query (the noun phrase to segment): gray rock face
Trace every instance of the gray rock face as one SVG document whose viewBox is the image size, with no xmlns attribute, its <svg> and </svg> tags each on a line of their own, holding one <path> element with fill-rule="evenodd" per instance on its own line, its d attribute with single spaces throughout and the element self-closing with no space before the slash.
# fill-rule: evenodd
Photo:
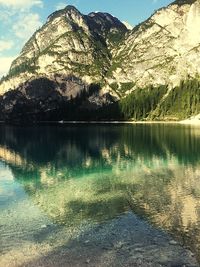
<svg viewBox="0 0 200 267">
<path fill-rule="evenodd" d="M 112 82 L 117 81 L 118 83 L 132 81 L 138 86 L 143 87 L 150 84 L 154 85 L 167 84 L 173 87 L 179 84 L 181 80 L 187 79 L 188 77 L 196 77 L 200 72 L 200 0 L 195 0 L 188 1 L 184 0 L 179 0 L 166 7 L 155 12 L 155 14 L 147 20 L 134 28 L 126 37 L 121 46 L 121 48 L 115 51 L 113 62 L 114 66 L 109 81 Z"/>
</svg>

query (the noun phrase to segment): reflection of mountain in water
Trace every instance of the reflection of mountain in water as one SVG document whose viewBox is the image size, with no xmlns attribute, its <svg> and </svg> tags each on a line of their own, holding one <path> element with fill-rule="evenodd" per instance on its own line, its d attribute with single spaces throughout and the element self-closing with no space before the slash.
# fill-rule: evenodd
<svg viewBox="0 0 200 267">
<path fill-rule="evenodd" d="M 56 222 L 62 224 L 78 224 L 84 221 L 103 221 L 114 217 L 131 208 L 135 212 L 163 228 L 168 230 L 180 239 L 184 244 L 189 245 L 200 255 L 200 188 L 200 163 L 200 129 L 177 125 L 137 125 L 133 126 L 114 126 L 110 127 L 102 126 L 81 126 L 23 128 L 0 127 L 0 158 L 7 162 L 16 178 L 23 186 L 35 203 L 44 210 L 46 214 Z"/>
<path fill-rule="evenodd" d="M 153 125 L 117 126 L 108 127 L 104 126 L 91 126 L 87 127 L 83 126 L 63 127 L 48 127 L 48 126 L 24 128 L 25 127 L 0 127 L 0 143 L 1 147 L 6 147 L 14 152 L 19 154 L 29 162 L 34 162 L 38 165 L 45 165 L 49 162 L 55 161 L 63 164 L 64 160 L 69 166 L 70 162 L 73 166 L 76 162 L 78 166 L 87 156 L 98 159 L 103 149 L 111 151 L 115 147 L 121 156 L 126 156 L 127 152 L 131 151 L 131 156 L 136 155 L 149 158 L 155 155 L 164 158 L 169 154 L 174 154 L 179 161 L 186 163 L 195 162 L 199 160 L 200 134 L 200 128 L 193 128 L 189 126 L 173 125 L 160 125 Z M 73 152 L 73 157 L 70 156 Z"/>
</svg>

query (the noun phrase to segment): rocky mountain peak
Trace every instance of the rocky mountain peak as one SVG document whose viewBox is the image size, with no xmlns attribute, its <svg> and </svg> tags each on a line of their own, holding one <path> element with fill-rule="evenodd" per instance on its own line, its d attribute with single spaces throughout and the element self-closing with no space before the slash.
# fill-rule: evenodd
<svg viewBox="0 0 200 267">
<path fill-rule="evenodd" d="M 195 2 L 200 0 L 176 0 L 169 5 L 176 5 L 180 6 L 188 4 L 189 5 L 193 4 Z"/>
<path fill-rule="evenodd" d="M 108 13 L 98 12 L 92 12 L 87 16 L 94 28 L 100 28 L 102 32 L 103 31 L 104 31 L 108 32 L 114 30 L 114 29 L 119 30 L 126 32 L 127 30 L 127 28 L 120 20 Z"/>
<path fill-rule="evenodd" d="M 71 30 L 76 30 L 79 28 L 84 28 L 82 29 L 88 32 L 88 29 L 87 24 L 84 18 L 84 15 L 75 7 L 71 5 L 69 5 L 64 8 L 60 10 L 53 13 L 48 17 L 47 22 L 47 23 L 58 24 L 56 23 L 60 21 L 60 22 L 64 28 L 68 28 Z"/>
<path fill-rule="evenodd" d="M 106 72 L 110 67 L 113 47 L 121 41 L 128 30 L 125 25 L 116 18 L 109 14 L 100 12 L 96 13 L 94 12 L 87 15 L 83 15 L 73 6 L 67 6 L 63 9 L 55 12 L 48 17 L 47 21 L 28 41 L 23 48 L 19 57 L 14 60 L 8 75 L 0 86 L 1 94 L 10 89 L 14 89 L 22 83 L 40 76 L 50 77 L 54 79 L 54 74 L 73 75 L 80 77 L 88 82 L 101 81 Z"/>
<path fill-rule="evenodd" d="M 69 14 L 70 16 L 70 14 L 73 15 L 71 14 L 77 15 L 81 15 L 81 14 L 78 9 L 74 6 L 70 5 L 67 5 L 66 7 L 60 10 L 58 10 L 54 12 L 50 15 L 49 15 L 47 20 L 54 19 L 63 15 Z"/>
<path fill-rule="evenodd" d="M 68 5 L 63 9 L 67 12 L 76 13 L 81 13 L 79 11 L 75 6 L 71 5 Z"/>
<path fill-rule="evenodd" d="M 91 12 L 93 13 L 89 13 L 88 16 L 92 18 L 92 19 L 98 23 L 107 23 L 105 22 L 109 23 L 108 22 L 111 24 L 115 24 L 116 27 L 116 24 L 121 24 L 121 22 L 115 17 L 108 13 L 102 12 Z"/>
<path fill-rule="evenodd" d="M 141 88 L 161 88 L 166 99 L 172 89 L 180 85 L 180 82 L 189 79 L 195 79 L 200 76 L 200 0 L 176 0 L 166 7 L 159 9 L 147 20 L 130 30 L 118 19 L 110 14 L 102 12 L 93 12 L 87 15 L 81 14 L 74 6 L 68 6 L 50 15 L 46 23 L 27 42 L 18 58 L 13 62 L 9 74 L 0 83 L 0 96 L 13 89 L 22 97 L 29 97 L 26 88 L 31 90 L 39 88 L 48 86 L 48 81 L 53 82 L 57 100 L 56 109 L 61 97 L 63 105 L 69 101 L 74 108 L 73 99 L 81 97 L 83 107 L 87 102 L 87 107 L 97 108 L 124 98 Z M 15 93 L 6 95 L 8 102 L 12 100 L 15 104 Z M 90 85 L 98 90 L 88 92 Z M 48 109 L 45 105 L 40 110 Z M 161 96 L 160 101 L 164 101 Z M 37 85 L 37 88 L 32 88 Z"/>
</svg>

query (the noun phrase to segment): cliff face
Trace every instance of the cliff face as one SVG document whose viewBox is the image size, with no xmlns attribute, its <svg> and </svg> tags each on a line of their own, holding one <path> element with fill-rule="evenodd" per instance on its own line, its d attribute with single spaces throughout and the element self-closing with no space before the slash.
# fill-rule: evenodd
<svg viewBox="0 0 200 267">
<path fill-rule="evenodd" d="M 119 50 L 116 50 L 113 61 L 113 70 L 110 76 L 109 82 L 118 82 L 118 83 L 131 81 L 142 87 L 151 84 L 155 85 L 166 84 L 170 85 L 172 87 L 179 85 L 180 81 L 185 79 L 189 76 L 194 77 L 200 73 L 200 0 L 195 1 L 176 1 L 167 7 L 159 10 L 150 18 L 148 20 L 134 28 L 126 37 Z"/>
<path fill-rule="evenodd" d="M 61 102 L 67 112 L 66 104 L 78 105 L 78 109 L 99 110 L 105 114 L 94 119 L 107 118 L 108 110 L 104 112 L 106 106 L 115 105 L 116 102 L 140 88 L 145 88 L 151 85 L 155 88 L 165 85 L 167 89 L 161 98 L 151 106 L 151 110 L 144 117 L 152 115 L 160 116 L 159 108 L 173 89 L 179 85 L 181 81 L 191 79 L 198 79 L 200 71 L 200 0 L 177 0 L 168 6 L 157 11 L 147 20 L 131 30 L 127 29 L 125 25 L 116 18 L 106 13 L 91 13 L 87 15 L 81 14 L 76 8 L 69 6 L 62 10 L 56 12 L 49 16 L 47 21 L 42 28 L 37 31 L 25 45 L 20 55 L 12 64 L 9 74 L 0 82 L 1 106 L 1 116 L 5 118 L 4 113 L 8 118 L 10 113 L 17 114 L 14 107 L 20 102 L 24 103 L 31 102 L 31 108 L 29 113 L 35 113 L 35 106 L 38 106 L 37 112 L 42 113 L 48 110 L 57 110 Z M 41 99 L 37 97 L 39 89 L 42 93 L 44 102 L 43 107 L 40 103 Z M 198 112 L 199 104 L 192 111 L 188 111 L 187 115 Z M 45 102 L 46 98 L 51 98 L 52 105 L 48 106 Z M 33 90 L 32 97 L 26 92 Z M 112 118 L 118 118 L 119 114 L 117 112 Z M 23 108 L 21 114 L 28 111 Z M 53 87 L 48 87 L 47 84 L 53 84 Z M 60 114 L 61 119 L 67 117 Z M 49 94 L 48 90 L 54 90 Z M 47 87 L 47 91 L 42 92 Z"/>
</svg>

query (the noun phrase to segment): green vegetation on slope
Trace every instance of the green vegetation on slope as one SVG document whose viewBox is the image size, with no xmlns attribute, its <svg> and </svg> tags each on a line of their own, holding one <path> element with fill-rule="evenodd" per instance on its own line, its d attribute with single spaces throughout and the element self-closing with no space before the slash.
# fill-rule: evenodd
<svg viewBox="0 0 200 267">
<path fill-rule="evenodd" d="M 155 113 L 155 116 L 157 116 L 161 119 L 170 119 L 181 120 L 189 117 L 196 114 L 200 113 L 200 81 L 197 79 L 191 79 L 193 80 L 182 81 L 179 86 L 176 87 L 171 90 L 168 95 Z"/>
<path fill-rule="evenodd" d="M 119 104 L 120 109 L 126 119 L 130 119 L 131 118 L 135 120 L 141 120 L 147 118 L 151 111 L 153 111 L 156 107 L 164 95 L 166 94 L 167 90 L 167 86 L 154 87 L 150 86 L 143 89 L 140 88 L 135 90 L 126 97 L 121 100 Z"/>
<path fill-rule="evenodd" d="M 120 110 L 123 115 L 125 119 L 143 120 L 147 119 L 152 120 L 182 120 L 187 118 L 193 115 L 200 113 L 200 81 L 197 79 L 190 79 L 185 81 L 181 81 L 180 85 L 172 89 L 168 93 L 168 87 L 163 85 L 158 87 L 149 86 L 145 88 L 141 89 L 141 88 L 135 90 L 126 97 L 120 100 L 119 105 Z"/>
<path fill-rule="evenodd" d="M 7 76 L 2 78 L 1 81 L 1 82 L 6 81 L 22 73 L 28 72 L 31 73 L 35 73 L 36 69 L 39 67 L 35 66 L 34 57 L 33 59 L 25 61 L 19 65 L 15 67 L 10 70 L 8 75 Z"/>
</svg>

